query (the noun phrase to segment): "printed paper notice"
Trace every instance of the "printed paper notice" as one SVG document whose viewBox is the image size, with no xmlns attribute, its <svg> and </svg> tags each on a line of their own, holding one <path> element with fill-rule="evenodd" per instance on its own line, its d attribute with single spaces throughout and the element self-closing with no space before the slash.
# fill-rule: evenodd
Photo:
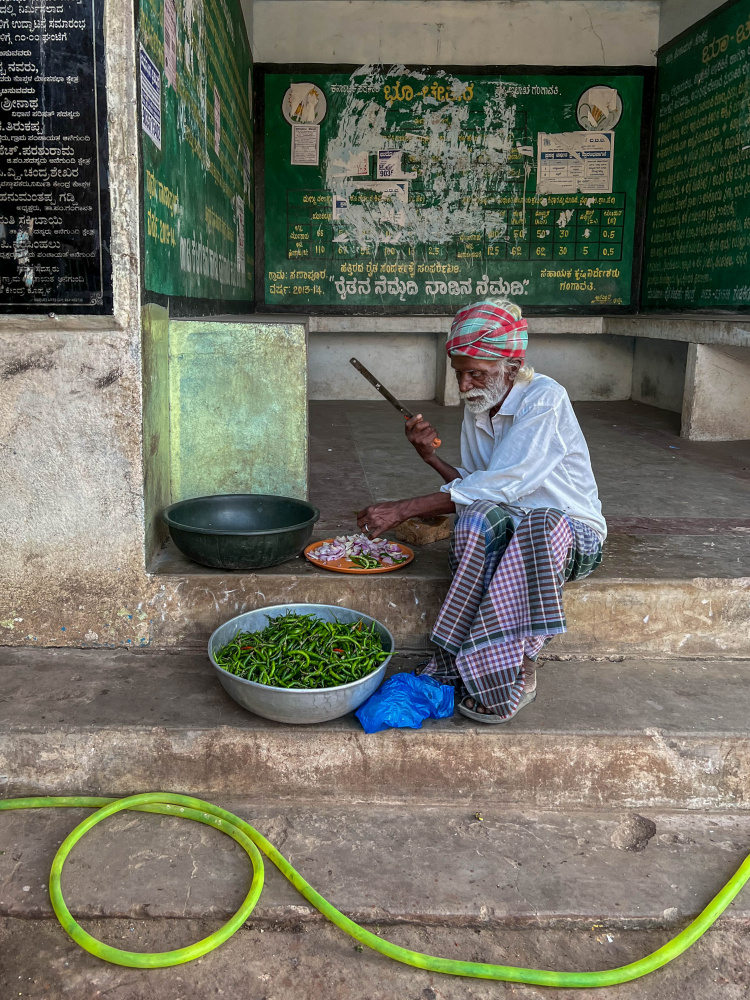
<svg viewBox="0 0 750 1000">
<path fill-rule="evenodd" d="M 337 221 L 343 218 L 346 211 L 349 207 L 349 201 L 347 197 L 334 194 L 333 196 L 332 209 L 332 217 L 333 221 Z"/>
<path fill-rule="evenodd" d="M 161 148 L 161 75 L 159 69 L 141 45 L 140 50 L 141 105 L 142 119 L 142 129 L 160 150 Z"/>
<path fill-rule="evenodd" d="M 244 199 L 241 195 L 236 195 L 235 200 L 235 213 L 237 233 L 236 250 L 236 256 L 237 270 L 244 274 L 245 266 L 245 206 Z"/>
<path fill-rule="evenodd" d="M 377 155 L 377 178 L 380 180 L 389 180 L 402 179 L 411 180 L 416 179 L 416 173 L 404 173 L 402 165 L 403 150 L 380 150 Z"/>
<path fill-rule="evenodd" d="M 164 0 L 164 24 L 163 28 L 165 76 L 169 84 L 176 90 L 177 60 L 177 23 L 176 0 Z"/>
<path fill-rule="evenodd" d="M 292 124 L 291 153 L 291 165 L 312 165 L 317 166 L 319 162 L 319 147 L 320 127 L 315 125 Z"/>
<path fill-rule="evenodd" d="M 614 131 L 596 132 L 538 133 L 538 160 L 537 193 L 611 193 L 613 189 Z"/>
<path fill-rule="evenodd" d="M 221 103 L 218 89 L 214 84 L 214 147 L 216 155 L 220 154 L 221 131 Z"/>
</svg>

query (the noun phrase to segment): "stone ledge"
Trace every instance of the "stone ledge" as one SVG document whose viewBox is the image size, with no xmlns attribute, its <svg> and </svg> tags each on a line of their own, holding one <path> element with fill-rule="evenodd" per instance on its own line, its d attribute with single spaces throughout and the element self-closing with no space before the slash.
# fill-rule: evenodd
<svg viewBox="0 0 750 1000">
<path fill-rule="evenodd" d="M 31 794 L 128 794 L 145 789 L 177 790 L 204 797 L 243 796 L 296 803 L 340 799 L 363 802 L 501 805 L 540 809 L 615 808 L 750 810 L 750 739 L 747 735 L 746 706 L 750 697 L 750 666 L 747 662 L 653 661 L 546 663 L 540 670 L 538 699 L 505 726 L 474 724 L 460 716 L 425 723 L 421 730 L 393 730 L 368 737 L 352 715 L 323 725 L 291 727 L 269 722 L 241 709 L 222 691 L 205 654 L 104 651 L 103 650 L 0 650 L 0 781 L 4 796 Z"/>
<path fill-rule="evenodd" d="M 648 535 L 610 536 L 602 566 L 590 578 L 566 585 L 564 599 L 569 631 L 553 641 L 552 652 L 579 655 L 750 656 L 750 547 L 743 535 Z M 393 632 L 400 650 L 420 650 L 429 647 L 429 633 L 450 584 L 446 541 L 420 549 L 416 560 L 402 570 L 381 576 L 352 577 L 319 569 L 301 558 L 255 573 L 224 573 L 189 563 L 170 545 L 164 548 L 151 568 L 157 589 L 148 606 L 152 639 L 156 645 L 203 646 L 214 629 L 233 616 L 260 607 L 291 603 L 339 604 L 375 616 Z"/>
</svg>

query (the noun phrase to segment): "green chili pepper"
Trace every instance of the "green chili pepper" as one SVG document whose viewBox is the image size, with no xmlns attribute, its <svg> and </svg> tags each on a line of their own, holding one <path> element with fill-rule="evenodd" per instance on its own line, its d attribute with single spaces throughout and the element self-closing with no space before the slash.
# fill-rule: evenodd
<svg viewBox="0 0 750 1000">
<path fill-rule="evenodd" d="M 214 654 L 217 664 L 232 674 L 264 685 L 288 688 L 325 688 L 353 682 L 366 676 L 379 666 L 388 655 L 374 626 L 364 628 L 362 620 L 354 623 L 325 622 L 310 614 L 289 613 L 269 620 L 267 626 L 257 632 L 241 633 Z"/>
</svg>

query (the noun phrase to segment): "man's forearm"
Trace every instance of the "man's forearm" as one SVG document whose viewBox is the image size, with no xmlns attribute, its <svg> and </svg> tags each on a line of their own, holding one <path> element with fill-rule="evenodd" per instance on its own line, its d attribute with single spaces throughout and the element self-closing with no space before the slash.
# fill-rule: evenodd
<svg viewBox="0 0 750 1000">
<path fill-rule="evenodd" d="M 433 494 L 408 499 L 399 502 L 399 514 L 403 513 L 403 520 L 412 517 L 428 517 L 455 512 L 456 508 L 449 493 L 438 492 Z"/>
<path fill-rule="evenodd" d="M 438 457 L 434 452 L 429 458 L 425 459 L 426 463 L 436 470 L 446 483 L 451 482 L 460 477 L 459 471 Z"/>
</svg>

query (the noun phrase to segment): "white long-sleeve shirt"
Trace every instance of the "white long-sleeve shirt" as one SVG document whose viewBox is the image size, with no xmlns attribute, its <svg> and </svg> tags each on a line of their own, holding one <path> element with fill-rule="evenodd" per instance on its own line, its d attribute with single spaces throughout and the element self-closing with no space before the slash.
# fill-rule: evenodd
<svg viewBox="0 0 750 1000">
<path fill-rule="evenodd" d="M 559 383 L 544 375 L 535 374 L 531 381 L 514 385 L 496 415 L 490 420 L 488 411 L 476 414 L 465 409 L 461 437 L 461 460 L 460 477 L 442 487 L 459 508 L 481 499 L 511 506 L 515 521 L 528 510 L 543 507 L 554 507 L 592 527 L 604 541 L 607 531 L 590 462 L 589 451 L 566 391 Z"/>
</svg>

